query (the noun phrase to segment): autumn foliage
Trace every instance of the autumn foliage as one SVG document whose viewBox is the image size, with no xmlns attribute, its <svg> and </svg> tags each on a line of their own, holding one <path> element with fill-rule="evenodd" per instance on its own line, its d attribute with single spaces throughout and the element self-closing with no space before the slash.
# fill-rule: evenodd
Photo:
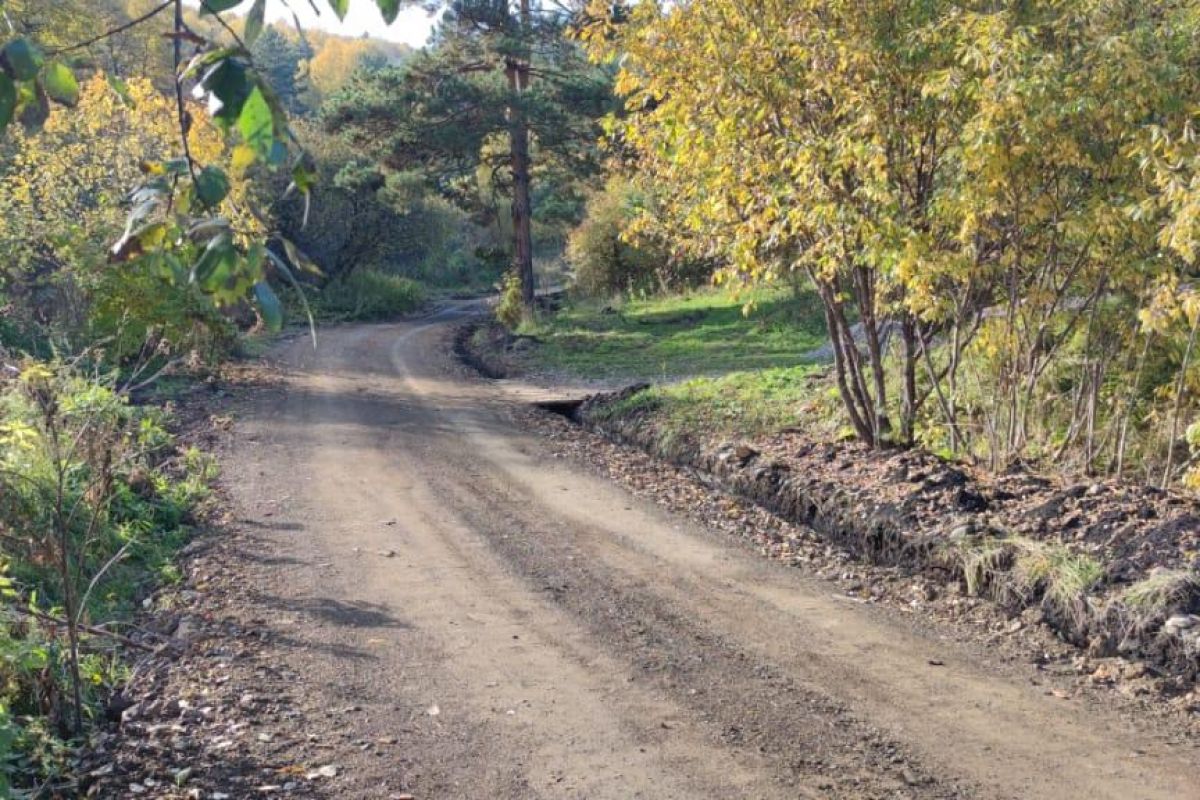
<svg viewBox="0 0 1200 800">
<path fill-rule="evenodd" d="M 1200 379 L 1192 364 L 1200 307 L 1191 284 L 1200 215 L 1194 119 L 1200 107 L 1196 39 L 1200 18 L 1193 3 L 1078 0 L 1031 4 L 826 0 L 710 0 L 679 3 L 596 4 L 583 35 L 596 59 L 616 61 L 628 114 L 610 124 L 610 139 L 665 199 L 660 213 L 642 224 L 676 232 L 694 252 L 727 258 L 726 280 L 764 281 L 801 273 L 819 291 L 834 348 L 836 384 L 855 434 L 872 445 L 915 441 L 983 457 L 998 467 L 1019 458 L 1077 454 L 1085 469 L 1121 471 L 1134 451 L 1168 483 L 1185 468 L 1177 441 L 1187 427 Z"/>
</svg>

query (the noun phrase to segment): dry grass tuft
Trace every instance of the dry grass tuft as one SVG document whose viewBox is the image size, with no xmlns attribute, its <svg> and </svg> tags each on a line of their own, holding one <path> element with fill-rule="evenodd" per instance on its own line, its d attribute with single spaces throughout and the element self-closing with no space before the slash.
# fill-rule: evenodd
<svg viewBox="0 0 1200 800">
<path fill-rule="evenodd" d="M 1091 612 L 1090 594 L 1105 578 L 1105 568 L 1091 557 L 1073 552 L 1062 544 L 1038 541 L 1023 537 L 986 534 L 960 537 L 948 544 L 946 552 L 949 562 L 960 570 L 968 593 L 973 596 L 987 595 L 1004 605 L 1027 606 L 1040 598 L 1051 609 L 1070 618 L 1078 630 L 1084 627 Z"/>
</svg>

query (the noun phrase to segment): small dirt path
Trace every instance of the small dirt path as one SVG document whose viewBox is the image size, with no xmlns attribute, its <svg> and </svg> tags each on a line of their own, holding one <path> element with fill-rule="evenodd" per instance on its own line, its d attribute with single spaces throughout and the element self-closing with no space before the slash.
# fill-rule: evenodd
<svg viewBox="0 0 1200 800">
<path fill-rule="evenodd" d="M 585 798 L 592 800 L 715 798 L 1200 798 L 1197 752 L 1080 701 L 1059 699 L 989 668 L 967 649 L 907 628 L 875 609 L 833 596 L 827 584 L 747 552 L 718 534 L 672 516 L 564 459 L 512 422 L 513 403 L 502 390 L 467 374 L 450 356 L 451 323 L 471 310 L 464 306 L 418 322 L 322 330 L 319 350 L 300 339 L 277 354 L 286 371 L 285 388 L 240 409 L 224 468 L 240 520 L 257 531 L 267 552 L 248 592 L 269 626 L 286 633 L 297 692 L 313 708 L 354 709 L 336 721 L 346 742 L 395 742 L 385 759 L 367 745 L 330 752 L 339 774 L 323 786 L 330 796 L 350 798 Z"/>
</svg>

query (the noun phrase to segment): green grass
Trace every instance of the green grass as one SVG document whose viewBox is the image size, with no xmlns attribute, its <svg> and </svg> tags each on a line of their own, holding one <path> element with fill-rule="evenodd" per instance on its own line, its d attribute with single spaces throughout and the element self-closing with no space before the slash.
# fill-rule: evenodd
<svg viewBox="0 0 1200 800">
<path fill-rule="evenodd" d="M 385 320 L 413 312 L 425 301 L 425 292 L 420 284 L 406 277 L 376 271 L 360 269 L 345 276 L 339 276 L 323 287 L 314 304 L 314 311 L 319 317 L 351 321 L 366 321 Z"/>
<path fill-rule="evenodd" d="M 429 295 L 422 284 L 407 277 L 363 268 L 334 278 L 319 289 L 305 288 L 308 306 L 317 322 L 363 322 L 392 320 L 414 312 L 424 304 Z M 284 294 L 287 321 L 307 323 L 304 306 L 295 290 L 289 288 Z"/>
<path fill-rule="evenodd" d="M 617 418 L 640 412 L 654 414 L 665 445 L 674 439 L 696 433 L 726 437 L 751 437 L 776 433 L 786 428 L 825 420 L 829 417 L 821 388 L 821 369 L 814 366 L 803 365 L 731 373 L 716 377 L 704 377 L 652 387 L 606 407 L 601 412 L 602 417 Z"/>
<path fill-rule="evenodd" d="M 1124 605 L 1133 610 L 1152 613 L 1172 610 L 1186 603 L 1191 597 L 1200 592 L 1200 576 L 1189 570 L 1164 570 L 1152 573 L 1140 581 L 1129 586 L 1121 593 L 1119 599 Z"/>
<path fill-rule="evenodd" d="M 804 362 L 804 355 L 821 344 L 826 336 L 818 299 L 809 292 L 795 296 L 789 290 L 761 289 L 734 294 L 726 290 L 711 289 L 683 295 L 607 304 L 579 302 L 520 332 L 536 336 L 541 344 L 528 355 L 530 366 L 592 378 L 666 379 L 698 375 L 717 375 L 737 371 L 796 367 Z M 753 307 L 747 314 L 742 310 L 749 301 Z"/>
<path fill-rule="evenodd" d="M 68 615 L 68 585 L 79 600 L 79 620 L 100 626 L 129 624 L 152 588 L 181 578 L 175 560 L 178 551 L 190 538 L 201 506 L 208 501 L 216 474 L 216 461 L 192 447 L 184 450 L 166 427 L 166 414 L 153 406 L 132 404 L 114 389 L 115 377 L 81 370 L 76 364 L 52 363 L 30 365 L 0 393 L 0 529 L 7 533 L 0 568 L 0 591 L 8 605 L 60 618 Z M 71 750 L 78 742 L 63 737 L 73 722 L 67 702 L 73 683 L 62 624 L 10 615 L 0 626 L 0 797 L 14 796 L 13 788 L 31 789 L 56 784 L 72 771 Z M 79 691 L 84 719 L 97 719 L 112 691 L 126 679 L 128 668 L 106 640 L 88 636 L 79 661 Z M 58 566 L 65 559 L 72 569 L 66 585 Z"/>
</svg>

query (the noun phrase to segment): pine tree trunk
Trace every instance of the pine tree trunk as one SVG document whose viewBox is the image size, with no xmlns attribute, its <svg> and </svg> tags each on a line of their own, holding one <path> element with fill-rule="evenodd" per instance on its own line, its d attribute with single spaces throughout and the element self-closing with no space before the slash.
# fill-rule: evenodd
<svg viewBox="0 0 1200 800">
<path fill-rule="evenodd" d="M 512 216 L 514 232 L 514 258 L 521 285 L 522 301 L 527 313 L 532 311 L 535 292 L 531 222 L 529 131 L 519 110 L 514 109 L 511 136 L 511 165 L 513 177 Z"/>
<path fill-rule="evenodd" d="M 530 132 L 524 109 L 522 96 L 530 80 L 529 59 L 509 58 L 506 64 L 506 73 L 513 102 L 508 110 L 510 131 L 510 153 L 513 182 L 512 213 L 514 244 L 514 260 L 521 286 L 522 302 L 527 316 L 532 314 L 536 288 L 533 268 L 532 221 L 532 208 L 530 188 Z M 528 35 L 531 16 L 529 0 L 520 0 L 520 24 L 524 34 Z"/>
</svg>

